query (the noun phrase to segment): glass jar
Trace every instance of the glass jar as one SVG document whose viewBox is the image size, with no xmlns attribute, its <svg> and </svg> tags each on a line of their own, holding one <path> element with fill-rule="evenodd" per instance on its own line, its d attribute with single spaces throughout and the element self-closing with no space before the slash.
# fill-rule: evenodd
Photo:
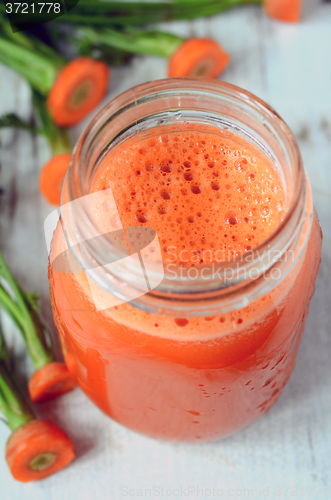
<svg viewBox="0 0 331 500">
<path fill-rule="evenodd" d="M 106 106 L 86 129 L 76 145 L 62 194 L 62 218 L 54 234 L 50 257 L 49 276 L 54 317 L 60 336 L 65 361 L 80 387 L 97 406 L 118 422 L 134 430 L 159 438 L 186 441 L 209 441 L 218 439 L 244 428 L 266 412 L 277 400 L 293 369 L 303 327 L 320 262 L 322 236 L 319 223 L 313 207 L 310 188 L 295 139 L 283 120 L 266 104 L 248 92 L 222 82 L 200 79 L 170 79 L 143 84 L 120 95 Z M 151 265 L 148 276 L 154 284 L 147 289 L 136 260 L 124 259 L 122 249 L 106 234 L 100 234 L 96 216 L 87 200 L 104 158 L 110 157 L 130 141 L 171 130 L 178 130 L 187 125 L 203 130 L 210 127 L 253 147 L 270 160 L 281 177 L 285 194 L 286 216 L 277 229 L 261 245 L 231 261 L 205 266 L 193 275 L 179 267 L 172 271 Z M 94 299 L 98 296 L 114 300 L 112 308 L 98 307 Z M 53 265 L 60 254 L 62 259 L 61 267 Z"/>
</svg>

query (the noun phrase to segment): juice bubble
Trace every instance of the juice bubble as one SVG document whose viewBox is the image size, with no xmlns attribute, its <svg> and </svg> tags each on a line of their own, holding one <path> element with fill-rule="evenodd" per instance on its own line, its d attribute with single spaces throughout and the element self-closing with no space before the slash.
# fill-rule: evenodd
<svg viewBox="0 0 331 500">
<path fill-rule="evenodd" d="M 187 319 L 181 318 L 176 318 L 175 321 L 176 325 L 180 327 L 184 327 L 189 323 Z"/>
<path fill-rule="evenodd" d="M 151 214 L 141 209 L 137 211 L 135 215 L 136 220 L 141 223 L 146 223 L 151 218 Z"/>
<path fill-rule="evenodd" d="M 216 191 L 220 189 L 220 183 L 216 181 L 213 181 L 210 186 L 211 186 L 211 189 Z"/>
<path fill-rule="evenodd" d="M 160 193 L 161 197 L 165 200 L 169 200 L 173 197 L 173 193 L 170 191 L 164 190 L 163 188 Z"/>
<path fill-rule="evenodd" d="M 166 214 L 167 212 L 168 214 L 168 207 L 164 204 L 160 204 L 157 209 L 157 212 L 162 215 Z"/>
<path fill-rule="evenodd" d="M 192 181 L 194 178 L 194 174 L 191 172 L 187 172 L 183 174 L 185 175 L 183 176 L 186 181 Z"/>
<path fill-rule="evenodd" d="M 165 159 L 160 162 L 160 170 L 165 173 L 171 173 L 173 168 L 172 165 L 172 160 L 170 159 Z"/>
<path fill-rule="evenodd" d="M 228 224 L 232 225 L 236 225 L 238 221 L 235 213 L 233 212 L 228 212 L 225 216 L 225 222 Z"/>
<path fill-rule="evenodd" d="M 194 194 L 198 194 L 202 193 L 202 186 L 201 186 L 197 184 L 192 184 L 191 187 L 191 192 Z"/>
<path fill-rule="evenodd" d="M 154 170 L 154 166 L 152 162 L 151 161 L 147 161 L 145 164 L 146 171 L 148 171 L 149 172 Z"/>
</svg>

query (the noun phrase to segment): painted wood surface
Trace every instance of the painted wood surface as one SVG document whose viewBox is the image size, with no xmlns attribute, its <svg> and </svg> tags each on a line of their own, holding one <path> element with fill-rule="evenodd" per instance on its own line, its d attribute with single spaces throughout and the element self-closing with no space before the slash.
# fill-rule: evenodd
<svg viewBox="0 0 331 500">
<path fill-rule="evenodd" d="M 0 425 L 0 500 L 7 500 L 98 500 L 132 498 L 291 498 L 331 498 L 331 252 L 331 5 L 327 3 L 307 5 L 304 21 L 298 25 L 287 25 L 267 19 L 258 7 L 245 7 L 208 19 L 174 23 L 163 27 L 179 34 L 190 36 L 213 36 L 233 57 L 222 79 L 245 88 L 270 103 L 291 127 L 298 141 L 312 186 L 315 205 L 324 230 L 324 241 L 322 263 L 294 373 L 279 400 L 269 413 L 247 429 L 218 443 L 199 445 L 172 444 L 154 441 L 127 430 L 106 417 L 78 390 L 52 403 L 40 407 L 40 415 L 51 418 L 69 432 L 76 444 L 78 459 L 66 470 L 40 483 L 24 485 L 15 482 L 8 472 L 3 452 L 9 432 L 4 425 Z M 51 323 L 47 276 L 47 258 L 43 232 L 43 220 L 52 209 L 38 194 L 38 172 L 50 153 L 43 140 L 33 138 L 28 132 L 1 131 L 0 166 L 0 185 L 3 190 L 0 208 L 0 243 L 6 259 L 23 285 L 30 289 L 40 291 L 43 316 Z M 131 86 L 167 75 L 165 61 L 154 58 L 137 58 L 128 66 L 112 70 L 110 91 L 103 104 Z M 0 66 L 0 112 L 16 111 L 24 118 L 30 118 L 32 110 L 28 88 L 13 72 Z M 20 339 L 5 317 L 1 317 L 8 337 L 17 354 L 16 367 L 19 373 L 32 372 L 32 367 L 24 355 Z M 90 117 L 71 133 L 75 141 Z"/>
</svg>

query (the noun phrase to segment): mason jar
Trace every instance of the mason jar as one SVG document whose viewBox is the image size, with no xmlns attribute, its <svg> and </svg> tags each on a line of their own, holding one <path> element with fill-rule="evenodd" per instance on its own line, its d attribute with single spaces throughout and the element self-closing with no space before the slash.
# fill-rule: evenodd
<svg viewBox="0 0 331 500">
<path fill-rule="evenodd" d="M 109 103 L 93 120 L 81 136 L 74 150 L 62 193 L 61 217 L 54 233 L 50 254 L 49 277 L 53 312 L 67 366 L 83 391 L 102 411 L 124 426 L 156 438 L 184 441 L 213 441 L 233 433 L 247 426 L 270 409 L 280 395 L 292 372 L 320 261 L 322 234 L 312 201 L 311 191 L 295 138 L 279 115 L 260 99 L 241 89 L 219 81 L 190 78 L 179 78 L 146 83 L 128 90 Z M 98 213 L 105 204 L 105 193 L 92 191 L 106 159 L 113 158 L 129 143 L 183 129 L 184 126 L 203 131 L 211 129 L 259 151 L 273 166 L 280 176 L 284 191 L 285 217 L 269 237 L 258 246 L 232 259 L 196 267 L 194 274 L 186 266 L 174 265 L 169 270 L 159 258 L 147 259 L 141 241 L 127 249 L 129 228 L 122 228 L 118 217 L 113 218 L 114 235 L 100 230 Z M 157 234 L 151 230 L 144 240 L 147 246 L 160 249 Z M 109 218 L 116 208 L 109 206 Z M 147 225 L 136 223 L 139 229 Z"/>
</svg>

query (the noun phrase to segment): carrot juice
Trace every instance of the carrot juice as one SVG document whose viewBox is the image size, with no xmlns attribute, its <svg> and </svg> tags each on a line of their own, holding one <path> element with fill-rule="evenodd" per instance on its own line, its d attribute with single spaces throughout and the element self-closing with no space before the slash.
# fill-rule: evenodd
<svg viewBox="0 0 331 500">
<path fill-rule="evenodd" d="M 209 441 L 218 439 L 247 426 L 271 407 L 279 396 L 292 371 L 319 264 L 321 244 L 321 235 L 306 179 L 305 212 L 311 215 L 301 219 L 300 231 L 294 227 L 286 250 L 264 266 L 263 245 L 281 232 L 293 211 L 286 188 L 286 175 L 282 176 L 271 158 L 234 131 L 201 123 L 186 122 L 150 127 L 148 131 L 138 132 L 101 156 L 88 188 L 91 194 L 111 189 L 119 216 L 108 213 L 107 204 L 91 204 L 90 209 L 103 233 L 130 227 L 147 227 L 155 230 L 161 250 L 165 279 L 173 283 L 167 291 L 162 284 L 139 301 L 132 300 L 100 311 L 93 302 L 88 276 L 80 264 L 67 257 L 67 273 L 58 272 L 50 266 L 49 272 L 53 310 L 66 363 L 82 389 L 106 414 L 131 429 L 159 438 L 187 441 Z M 248 262 L 251 255 L 257 273 L 238 279 L 221 279 L 216 269 L 229 263 Z M 59 222 L 53 238 L 52 253 L 57 255 L 66 248 L 63 225 Z M 176 286 L 188 279 L 189 283 L 183 292 L 176 293 Z M 198 288 L 195 282 L 207 273 L 209 278 Z M 99 296 L 112 293 L 98 285 Z M 154 246 L 145 250 L 153 260 Z"/>
</svg>

